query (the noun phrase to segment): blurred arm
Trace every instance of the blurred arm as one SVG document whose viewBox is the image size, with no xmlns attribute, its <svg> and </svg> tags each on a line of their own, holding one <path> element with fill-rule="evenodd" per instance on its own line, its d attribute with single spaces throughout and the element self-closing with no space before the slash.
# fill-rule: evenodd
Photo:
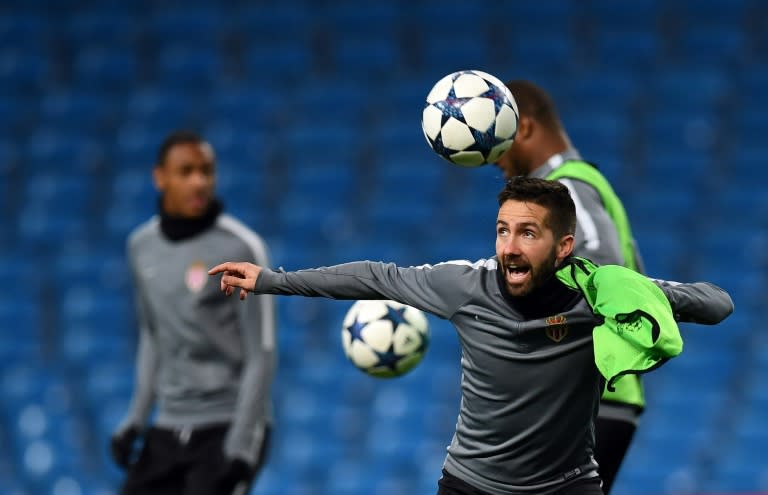
<svg viewBox="0 0 768 495">
<path fill-rule="evenodd" d="M 722 321 L 734 311 L 734 304 L 729 294 L 721 288 L 708 282 L 682 283 L 659 280 L 654 280 L 662 289 L 671 304 L 676 320 L 684 322 L 714 325 Z"/>
</svg>

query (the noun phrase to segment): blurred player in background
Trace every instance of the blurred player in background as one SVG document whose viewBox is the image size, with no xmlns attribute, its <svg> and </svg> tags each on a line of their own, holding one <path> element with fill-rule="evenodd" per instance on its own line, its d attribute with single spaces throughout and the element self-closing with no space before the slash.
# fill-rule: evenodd
<svg viewBox="0 0 768 495">
<path fill-rule="evenodd" d="M 121 493 L 125 495 L 181 494 L 194 495 L 245 493 L 261 467 L 268 447 L 272 418 L 270 390 L 276 365 L 274 300 L 271 295 L 258 296 L 243 305 L 219 296 L 218 285 L 209 281 L 206 268 L 222 257 L 246 258 L 260 264 L 269 263 L 267 248 L 260 237 L 234 218 L 222 212 L 222 205 L 214 196 L 216 169 L 214 152 L 210 144 L 192 132 L 174 132 L 161 145 L 153 173 L 154 183 L 161 194 L 158 214 L 133 232 L 128 241 L 128 256 L 134 279 L 139 329 L 136 382 L 129 411 L 111 439 L 111 453 L 116 463 L 128 470 Z M 141 437 L 145 441 L 137 457 L 133 450 Z M 157 414 L 150 427 L 149 415 L 155 404 Z"/>
<path fill-rule="evenodd" d="M 606 375 L 609 385 L 630 370 L 649 371 L 680 351 L 682 345 L 675 319 L 714 324 L 726 317 L 734 307 L 727 293 L 707 283 L 687 284 L 655 283 L 631 270 L 616 266 L 596 267 L 584 259 L 571 257 L 577 213 L 566 187 L 558 182 L 520 176 L 508 182 L 500 195 L 496 226 L 496 257 L 474 261 L 462 260 L 403 268 L 391 263 L 362 261 L 327 267 L 288 272 L 245 263 L 226 262 L 211 269 L 210 274 L 223 273 L 219 286 L 229 296 L 239 289 L 240 299 L 247 299 L 248 292 L 346 299 L 391 299 L 448 320 L 454 325 L 462 348 L 461 410 L 438 484 L 438 495 L 501 495 L 520 492 L 541 495 L 599 495 L 603 493 L 593 453 L 593 425 Z"/>
<path fill-rule="evenodd" d="M 608 181 L 594 165 L 584 161 L 572 144 L 549 94 L 530 81 L 514 80 L 506 84 L 515 98 L 520 112 L 519 126 L 514 143 L 497 163 L 507 179 L 521 175 L 560 181 L 567 186 L 575 203 L 577 219 L 574 254 L 591 260 L 598 264 L 617 264 L 642 272 L 642 264 L 624 207 Z M 637 374 L 617 383 L 617 391 L 604 393 L 596 426 L 596 454 L 604 492 L 608 494 L 631 442 L 641 413 L 645 405 L 642 386 Z"/>
</svg>

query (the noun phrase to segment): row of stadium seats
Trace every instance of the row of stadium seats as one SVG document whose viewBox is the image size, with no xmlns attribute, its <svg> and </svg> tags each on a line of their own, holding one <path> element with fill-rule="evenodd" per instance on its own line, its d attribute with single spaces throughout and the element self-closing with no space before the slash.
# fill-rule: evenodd
<svg viewBox="0 0 768 495">
<path fill-rule="evenodd" d="M 460 68 L 480 68 L 503 78 L 533 78 L 552 92 L 576 147 L 600 165 L 626 203 L 649 275 L 676 280 L 711 280 L 727 288 L 738 312 L 717 328 L 685 326 L 685 353 L 648 378 L 648 408 L 613 495 L 758 492 L 768 490 L 768 463 L 764 462 L 768 339 L 761 332 L 768 209 L 763 143 L 768 121 L 763 95 L 768 79 L 768 39 L 760 23 L 768 9 L 757 0 L 603 0 L 496 3 L 422 0 L 364 3 L 347 0 L 215 3 L 208 0 L 9 1 L 0 4 L 0 360 L 0 446 L 0 492 L 12 495 L 114 495 L 121 475 L 106 453 L 106 440 L 126 409 L 132 385 L 136 334 L 123 241 L 130 230 L 154 213 L 157 199 L 149 178 L 157 143 L 171 128 L 195 127 L 212 141 L 219 158 L 219 187 L 228 208 L 267 238 L 275 265 L 291 269 L 369 257 L 409 264 L 492 255 L 492 223 L 501 176 L 492 166 L 468 171 L 447 165 L 429 151 L 418 125 L 425 94 L 440 76 Z M 394 381 L 372 380 L 353 368 L 342 355 L 338 331 L 346 303 L 283 297 L 279 302 L 280 362 L 275 390 L 276 423 L 273 453 L 252 494 L 432 493 L 458 409 L 459 353 L 454 332 L 446 322 L 431 319 L 432 343 L 424 361 L 411 374 Z"/>
</svg>

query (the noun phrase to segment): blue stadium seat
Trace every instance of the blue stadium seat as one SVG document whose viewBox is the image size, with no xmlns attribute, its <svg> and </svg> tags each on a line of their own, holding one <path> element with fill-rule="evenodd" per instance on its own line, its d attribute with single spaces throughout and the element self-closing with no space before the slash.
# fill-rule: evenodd
<svg viewBox="0 0 768 495">
<path fill-rule="evenodd" d="M 40 12 L 29 9 L 7 9 L 0 19 L 0 46 L 4 49 L 21 46 L 20 40 L 24 40 L 24 46 L 31 53 L 39 53 L 48 46 L 55 31 L 54 27 L 55 23 L 50 17 Z M 10 82 L 3 79 L 3 83 Z M 30 61 L 31 65 L 36 61 Z"/>
<path fill-rule="evenodd" d="M 419 50 L 424 72 L 434 74 L 434 82 L 437 82 L 440 78 L 457 70 L 481 68 L 487 67 L 492 61 L 489 54 L 489 43 L 483 38 L 478 36 L 474 28 L 469 34 L 454 30 L 444 31 L 441 25 L 436 25 L 429 27 L 422 33 L 422 38 L 420 44 L 414 44 L 413 50 Z M 512 48 L 512 53 L 516 55 L 515 49 L 523 49 L 517 46 Z M 519 58 L 515 56 L 514 60 L 521 60 L 524 56 Z"/>
<path fill-rule="evenodd" d="M 701 121 L 682 119 L 674 119 L 664 123 L 659 122 L 648 138 L 649 148 L 654 150 L 647 159 L 643 160 L 634 170 L 634 174 L 649 185 L 653 184 L 663 178 L 670 188 L 674 187 L 678 190 L 677 194 L 690 196 L 694 190 L 700 187 L 705 187 L 716 172 L 716 163 L 711 155 L 703 151 L 694 151 L 686 144 L 676 145 L 670 142 L 673 138 L 673 134 L 677 131 L 681 140 L 685 131 L 685 126 L 689 125 L 694 129 L 701 125 L 708 126 L 707 121 Z M 703 137 L 702 141 L 708 141 L 709 137 Z M 666 193 L 674 193 L 670 189 Z"/>
<path fill-rule="evenodd" d="M 714 66 L 723 65 L 732 66 L 744 58 L 747 52 L 747 38 L 743 22 L 731 25 L 718 23 L 714 26 L 710 25 L 694 23 L 685 26 L 681 33 L 682 40 L 679 46 L 681 53 L 681 58 L 687 62 L 694 64 L 698 63 L 707 66 Z M 733 8 L 729 5 L 722 10 L 732 12 Z M 698 7 L 695 11 L 699 11 Z"/>
<path fill-rule="evenodd" d="M 671 2 L 670 15 L 681 16 L 677 18 L 688 19 L 690 20 L 684 24 L 691 25 L 695 24 L 713 27 L 724 26 L 743 26 L 748 20 L 747 13 L 750 6 L 749 0 L 736 0 L 732 2 L 725 0 L 706 0 L 694 3 L 683 1 Z"/>
<path fill-rule="evenodd" d="M 332 78 L 324 80 L 317 81 L 297 94 L 292 102 L 292 117 L 297 124 L 307 129 L 313 128 L 317 131 L 318 123 L 322 122 L 322 127 L 326 126 L 344 128 L 351 130 L 367 116 L 371 102 L 369 88 L 360 84 L 357 78 Z M 357 132 L 354 132 L 356 138 Z"/>
<path fill-rule="evenodd" d="M 594 0 L 591 4 L 592 13 L 595 19 L 594 26 L 598 28 L 607 27 L 611 29 L 651 31 L 655 28 L 663 9 L 664 3 L 657 0 L 644 0 L 634 1 L 625 5 L 621 5 L 611 0 Z"/>
<path fill-rule="evenodd" d="M 36 299 L 32 301 L 12 295 L 5 295 L 0 303 L 0 359 L 9 366 L 15 363 L 21 364 L 25 362 L 36 362 L 41 359 L 47 346 L 43 338 L 45 334 L 42 319 L 42 308 Z M 9 285 L 16 285 L 21 278 L 21 276 L 6 280 Z M 37 291 L 33 284 L 30 293 L 36 293 Z"/>
<path fill-rule="evenodd" d="M 180 84 L 189 89 L 208 89 L 215 84 L 217 80 L 227 76 L 225 64 L 221 52 L 215 47 L 204 46 L 200 47 L 181 44 L 167 44 L 160 49 L 155 69 L 158 83 L 167 87 L 172 88 Z"/>
<path fill-rule="evenodd" d="M 545 23 L 551 33 L 556 33 L 552 38 L 567 39 L 572 31 L 574 19 L 576 15 L 576 5 L 581 5 L 574 2 L 567 1 L 558 3 L 557 8 L 534 2 L 519 2 L 510 7 L 506 15 L 511 19 L 520 19 L 525 21 L 516 24 L 516 29 L 525 35 L 529 35 L 538 31 L 535 26 Z M 518 44 L 528 44 L 525 37 L 521 36 L 518 40 Z M 477 22 L 484 23 L 482 19 Z"/>
<path fill-rule="evenodd" d="M 424 34 L 426 38 L 442 35 L 446 36 L 449 32 L 457 35 L 457 41 L 467 35 L 477 35 L 477 26 L 488 24 L 488 16 L 492 14 L 488 6 L 484 4 L 474 5 L 459 1 L 424 0 L 407 6 L 405 12 L 406 18 L 411 17 L 418 22 L 417 26 Z"/>
<path fill-rule="evenodd" d="M 609 29 L 599 31 L 595 40 L 593 58 L 595 63 L 600 67 L 611 70 L 621 70 L 628 74 L 638 70 L 652 70 L 662 57 L 660 36 L 652 31 L 645 28 L 630 30 L 622 29 L 611 24 Z"/>
<path fill-rule="evenodd" d="M 711 150 L 717 143 L 719 129 L 717 116 L 712 114 L 710 109 L 705 105 L 706 111 L 702 111 L 698 108 L 689 108 L 685 111 L 681 110 L 686 104 L 678 106 L 674 103 L 670 103 L 671 107 L 656 114 L 648 124 L 646 141 L 653 160 L 649 159 L 649 166 L 653 166 L 660 159 L 670 156 L 682 161 L 678 166 L 667 168 L 664 174 L 674 174 L 689 179 L 699 179 L 699 175 L 687 173 L 699 165 L 707 162 L 712 163 Z M 700 163 L 690 163 L 696 161 Z"/>
<path fill-rule="evenodd" d="M 761 150 L 758 139 L 758 134 L 762 134 L 768 127 L 763 127 L 759 125 L 755 125 L 751 131 L 751 136 L 748 136 L 749 141 L 741 143 L 730 152 L 724 163 L 720 163 L 719 166 L 723 174 L 728 176 L 734 184 L 734 188 L 742 187 L 745 190 L 750 189 L 756 186 L 756 182 L 761 183 L 764 178 L 768 177 L 768 173 L 759 165 L 762 163 Z"/>
<path fill-rule="evenodd" d="M 735 442 L 718 452 L 714 466 L 713 483 L 713 488 L 724 491 L 750 491 L 763 488 L 766 475 L 768 475 L 768 465 L 759 460 L 764 459 L 766 441 L 768 441 L 768 435 L 753 436 L 741 442 Z"/>
<path fill-rule="evenodd" d="M 295 83 L 311 74 L 314 69 L 314 55 L 308 42 L 291 39 L 284 41 L 275 41 L 267 45 L 258 38 L 248 44 L 243 55 L 244 72 L 248 80 L 255 84 L 278 87 Z"/>
<path fill-rule="evenodd" d="M 605 113 L 619 114 L 622 109 L 627 109 L 642 92 L 642 84 L 628 72 L 621 69 L 612 70 L 607 68 L 599 72 L 587 75 L 575 76 L 569 79 L 568 84 L 562 87 L 565 96 L 557 102 L 559 108 L 579 107 L 596 108 Z M 584 113 L 578 118 L 585 119 Z"/>
<path fill-rule="evenodd" d="M 568 129 L 569 135 L 586 160 L 595 162 L 603 173 L 611 180 L 617 180 L 628 172 L 624 157 L 629 144 L 630 128 L 630 121 L 614 110 L 601 112 L 593 108 L 589 101 L 582 100 L 580 104 L 565 107 L 561 117 Z"/>
<path fill-rule="evenodd" d="M 115 170 L 119 172 L 126 170 L 137 170 L 148 173 L 155 163 L 157 150 L 166 134 L 174 130 L 186 127 L 187 121 L 184 115 L 185 107 L 183 103 L 166 101 L 165 95 L 159 95 L 153 91 L 146 93 L 135 91 L 129 104 L 132 113 L 136 115 L 135 119 L 125 122 L 118 127 L 113 149 Z M 172 112 L 167 115 L 166 110 Z M 155 120 L 156 116 L 160 121 Z"/>
<path fill-rule="evenodd" d="M 107 290 L 102 286 L 91 288 L 91 285 L 82 285 L 70 284 L 62 291 L 59 312 L 59 321 L 62 326 L 85 324 L 91 327 L 102 324 L 106 321 L 110 321 L 112 326 L 112 332 L 128 334 L 135 331 L 133 318 L 134 314 L 131 304 L 131 292 L 124 289 L 120 291 L 114 290 Z"/>
<path fill-rule="evenodd" d="M 92 405 L 103 404 L 106 399 L 118 399 L 129 397 L 134 384 L 134 365 L 133 360 L 105 362 L 97 362 L 92 365 L 88 373 L 84 378 L 83 383 L 84 388 L 83 393 L 87 399 Z"/>
<path fill-rule="evenodd" d="M 10 48 L 4 47 L 0 52 L 0 87 L 4 88 L 4 92 L 11 91 L 28 94 L 41 89 L 50 83 L 53 73 L 51 62 L 43 48 L 36 49 L 32 47 L 28 49 L 15 48 L 12 43 Z"/>
<path fill-rule="evenodd" d="M 396 40 L 384 39 L 372 39 L 364 37 L 360 39 L 341 40 L 335 49 L 335 59 L 340 71 L 349 71 L 366 78 L 386 78 L 401 69 L 401 60 L 399 52 L 399 47 Z"/>
<path fill-rule="evenodd" d="M 123 128 L 133 125 L 143 126 L 150 135 L 152 140 L 150 149 L 153 154 L 162 140 L 168 132 L 178 129 L 194 129 L 197 124 L 197 115 L 198 107 L 189 103 L 190 95 L 183 92 L 175 91 L 161 85 L 156 85 L 142 88 L 133 92 L 128 103 L 127 123 L 123 124 Z M 183 65 L 187 59 L 182 57 L 179 67 L 170 63 L 168 69 L 168 77 L 175 78 L 174 71 L 183 72 L 187 67 Z M 185 91 L 196 87 L 196 81 L 186 81 L 183 77 Z M 193 54 L 188 54 L 189 58 L 194 58 Z M 197 71 L 190 66 L 189 70 Z M 201 78 L 208 77 L 202 74 Z"/>
<path fill-rule="evenodd" d="M 30 100 L 18 96 L 14 97 L 13 93 L 9 93 L 0 99 L 0 127 L 4 140 L 2 144 L 3 153 L 7 153 L 10 146 L 10 141 L 6 142 L 4 141 L 15 135 L 19 135 L 30 125 L 30 121 L 34 121 L 34 116 L 30 114 L 29 109 L 33 107 L 36 100 Z M 0 170 L 6 169 L 12 163 L 7 163 L 0 166 Z"/>
<path fill-rule="evenodd" d="M 324 121 L 323 126 L 318 127 L 315 119 L 322 118 L 323 113 L 318 110 L 309 115 L 302 116 L 300 122 L 294 122 L 294 127 L 284 137 L 282 153 L 288 153 L 293 150 L 301 150 L 305 153 L 311 153 L 313 159 L 326 163 L 335 161 L 348 166 L 356 161 L 360 155 L 362 144 L 354 122 L 344 121 L 340 122 L 330 121 Z M 305 156 L 293 159 L 306 160 Z M 289 154 L 287 158 L 294 158 Z M 329 107 L 328 111 L 333 111 Z"/>
<path fill-rule="evenodd" d="M 653 186 L 653 178 L 647 177 L 647 184 L 638 184 L 632 189 L 624 191 L 624 204 L 631 221 L 635 236 L 641 241 L 647 237 L 638 233 L 649 229 L 659 235 L 660 229 L 666 235 L 674 235 L 675 230 L 683 226 L 694 216 L 693 209 L 697 203 L 697 197 L 691 189 L 678 186 L 671 182 L 667 183 L 658 182 Z"/>
<path fill-rule="evenodd" d="M 76 54 L 72 71 L 73 82 L 80 90 L 88 90 L 90 95 L 95 91 L 119 91 L 127 94 L 144 76 L 139 56 L 132 46 L 126 46 L 108 47 L 101 44 L 94 46 L 87 46 Z"/>
<path fill-rule="evenodd" d="M 58 122 L 62 127 L 55 126 L 56 119 L 52 119 L 52 125 L 41 126 L 28 136 L 24 148 L 24 157 L 27 164 L 28 181 L 44 180 L 46 185 L 41 193 L 48 199 L 58 196 L 63 197 L 74 190 L 75 183 L 80 184 L 82 196 L 74 197 L 68 199 L 82 204 L 92 193 L 89 187 L 93 181 L 92 174 L 104 166 L 104 150 L 98 140 L 84 129 L 72 130 L 64 126 L 68 119 Z M 86 111 L 85 107 L 97 102 L 87 102 L 77 110 Z M 49 108 L 43 111 L 53 113 L 61 109 Z M 72 111 L 81 104 L 73 103 Z M 51 102 L 51 108 L 60 104 Z M 82 121 L 87 122 L 90 117 L 84 117 Z M 57 186 L 59 181 L 63 182 L 62 187 Z"/>
<path fill-rule="evenodd" d="M 125 47 L 137 42 L 142 33 L 141 24 L 128 12 L 123 11 L 115 6 L 104 6 L 103 4 L 85 9 L 80 9 L 73 15 L 68 18 L 66 24 L 66 31 L 68 40 L 77 46 L 107 46 L 111 47 L 120 46 Z"/>
<path fill-rule="evenodd" d="M 726 95 L 729 88 L 728 79 L 725 74 L 713 67 L 704 67 L 698 68 L 681 65 L 655 74 L 651 83 L 655 102 L 661 107 L 671 111 L 680 110 L 714 110 Z"/>
<path fill-rule="evenodd" d="M 179 44 L 188 43 L 197 46 L 208 46 L 213 47 L 218 42 L 229 26 L 223 10 L 212 4 L 202 3 L 198 5 L 186 6 L 182 9 L 172 6 L 167 7 L 157 6 L 147 20 L 147 27 L 150 34 L 161 44 Z"/>
<path fill-rule="evenodd" d="M 58 356 L 69 365 L 82 370 L 87 368 L 91 363 L 102 361 L 110 361 L 116 359 L 123 359 L 128 356 L 132 356 L 135 340 L 129 337 L 122 332 L 106 335 L 97 327 L 84 324 L 71 324 L 61 329 L 57 337 Z"/>
<path fill-rule="evenodd" d="M 314 12 L 312 3 L 305 0 L 292 0 L 268 5 L 257 4 L 244 4 L 232 13 L 232 21 L 242 35 L 256 46 L 261 45 L 268 45 L 277 47 L 286 42 L 297 40 L 308 41 L 312 33 Z"/>
<path fill-rule="evenodd" d="M 42 248 L 58 245 L 69 240 L 78 240 L 87 239 L 92 226 L 86 217 L 81 215 L 57 215 L 49 209 L 38 204 L 22 208 L 18 218 L 17 230 L 18 234 L 17 241 L 19 247 L 32 251 Z"/>
<path fill-rule="evenodd" d="M 253 84 L 228 85 L 217 87 L 206 103 L 208 120 L 205 126 L 205 135 L 217 149 L 229 140 L 238 141 L 240 146 L 247 146 L 251 140 L 250 133 L 256 133 L 257 139 L 275 123 L 282 123 L 290 118 L 287 112 L 280 112 L 282 105 L 280 92 L 255 81 Z M 214 130 L 218 126 L 221 131 Z"/>
<path fill-rule="evenodd" d="M 650 275 L 681 280 L 709 279 L 730 290 L 737 312 L 717 327 L 682 326 L 686 352 L 646 378 L 649 408 L 614 493 L 755 493 L 767 487 L 764 458 L 768 340 L 759 331 L 768 238 L 761 229 L 768 212 L 764 138 L 768 126 L 764 101 L 768 66 L 762 58 L 768 37 L 758 26 L 768 9 L 754 0 L 674 0 L 518 2 L 503 7 L 449 0 L 363 4 L 349 0 L 319 4 L 306 0 L 219 6 L 209 0 L 58 3 L 16 0 L 6 4 L 0 19 L 0 165 L 0 347 L 1 370 L 0 445 L 0 493 L 76 495 L 111 493 L 123 477 L 103 447 L 126 410 L 132 381 L 136 331 L 123 252 L 127 232 L 156 212 L 157 194 L 149 178 L 158 145 L 166 132 L 183 126 L 201 130 L 218 151 L 220 186 L 227 208 L 266 234 L 275 264 L 297 268 L 370 257 L 418 263 L 492 255 L 492 232 L 482 219 L 493 209 L 502 178 L 493 166 L 468 171 L 447 164 L 428 148 L 417 124 L 425 95 L 440 76 L 461 68 L 479 68 L 506 79 L 530 78 L 552 91 L 576 147 L 601 166 L 624 200 Z M 338 329 L 350 302 L 280 297 L 280 368 L 276 390 L 275 453 L 251 493 L 294 495 L 433 492 L 458 413 L 459 347 L 449 322 L 431 319 L 432 345 L 420 366 L 395 382 L 377 381 L 354 369 L 341 352 Z M 43 265 L 57 281 L 55 298 L 37 277 L 20 292 L 10 288 Z M 546 25 L 547 43 L 532 43 L 540 33 Z"/>
<path fill-rule="evenodd" d="M 76 170 L 80 164 L 74 160 L 78 155 L 92 153 L 96 160 L 98 147 L 93 138 L 98 135 L 103 136 L 112 129 L 116 121 L 116 109 L 112 99 L 105 94 L 93 90 L 87 91 L 59 91 L 47 93 L 40 102 L 40 110 L 39 119 L 47 128 L 66 130 L 72 127 L 75 122 L 78 133 L 69 132 L 60 138 L 69 141 L 70 146 L 88 147 L 88 149 L 78 150 L 74 153 L 70 150 L 66 150 L 71 161 L 75 161 L 71 169 Z M 34 146 L 30 151 L 45 147 L 45 143 L 38 143 L 42 137 L 34 140 Z M 40 161 L 50 158 L 43 156 Z M 103 80 L 97 84 L 104 84 Z M 52 136 L 48 139 L 56 139 Z"/>
<path fill-rule="evenodd" d="M 27 182 L 24 191 L 24 201 L 27 207 L 32 209 L 39 208 L 52 216 L 72 216 L 82 214 L 89 206 L 90 199 L 93 192 L 92 180 L 89 176 L 77 177 L 66 172 L 62 173 L 32 173 L 27 176 Z M 52 151 L 51 159 L 58 158 L 56 154 L 65 150 L 45 150 L 41 142 L 40 154 L 46 151 Z"/>
<path fill-rule="evenodd" d="M 151 185 L 150 172 L 152 164 L 146 163 L 137 165 L 144 166 L 144 170 L 127 170 L 115 175 L 112 190 L 112 199 L 106 210 L 102 214 L 100 224 L 103 240 L 116 249 L 123 251 L 129 234 L 134 229 L 148 220 L 157 213 L 158 194 Z"/>
</svg>

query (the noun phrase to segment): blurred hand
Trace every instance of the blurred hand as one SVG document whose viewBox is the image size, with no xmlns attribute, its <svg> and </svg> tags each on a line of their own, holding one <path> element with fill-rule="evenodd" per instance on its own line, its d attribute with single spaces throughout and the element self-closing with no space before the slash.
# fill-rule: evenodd
<svg viewBox="0 0 768 495">
<path fill-rule="evenodd" d="M 213 267 L 208 272 L 209 275 L 214 275 L 219 273 L 223 273 L 220 284 L 221 291 L 228 296 L 234 293 L 236 288 L 240 288 L 240 292 L 239 296 L 242 301 L 246 298 L 248 291 L 253 291 L 255 287 L 256 281 L 262 269 L 262 267 L 246 262 L 226 262 Z"/>
<path fill-rule="evenodd" d="M 247 463 L 240 459 L 225 458 L 225 462 L 217 483 L 217 489 L 218 493 L 229 495 L 233 493 L 240 483 L 243 483 L 243 488 L 246 488 L 251 481 L 254 475 L 254 469 Z"/>
<path fill-rule="evenodd" d="M 110 444 L 110 452 L 112 457 L 116 464 L 124 469 L 128 468 L 132 463 L 134 446 L 140 434 L 138 427 L 133 426 L 116 433 L 111 437 Z"/>
</svg>

